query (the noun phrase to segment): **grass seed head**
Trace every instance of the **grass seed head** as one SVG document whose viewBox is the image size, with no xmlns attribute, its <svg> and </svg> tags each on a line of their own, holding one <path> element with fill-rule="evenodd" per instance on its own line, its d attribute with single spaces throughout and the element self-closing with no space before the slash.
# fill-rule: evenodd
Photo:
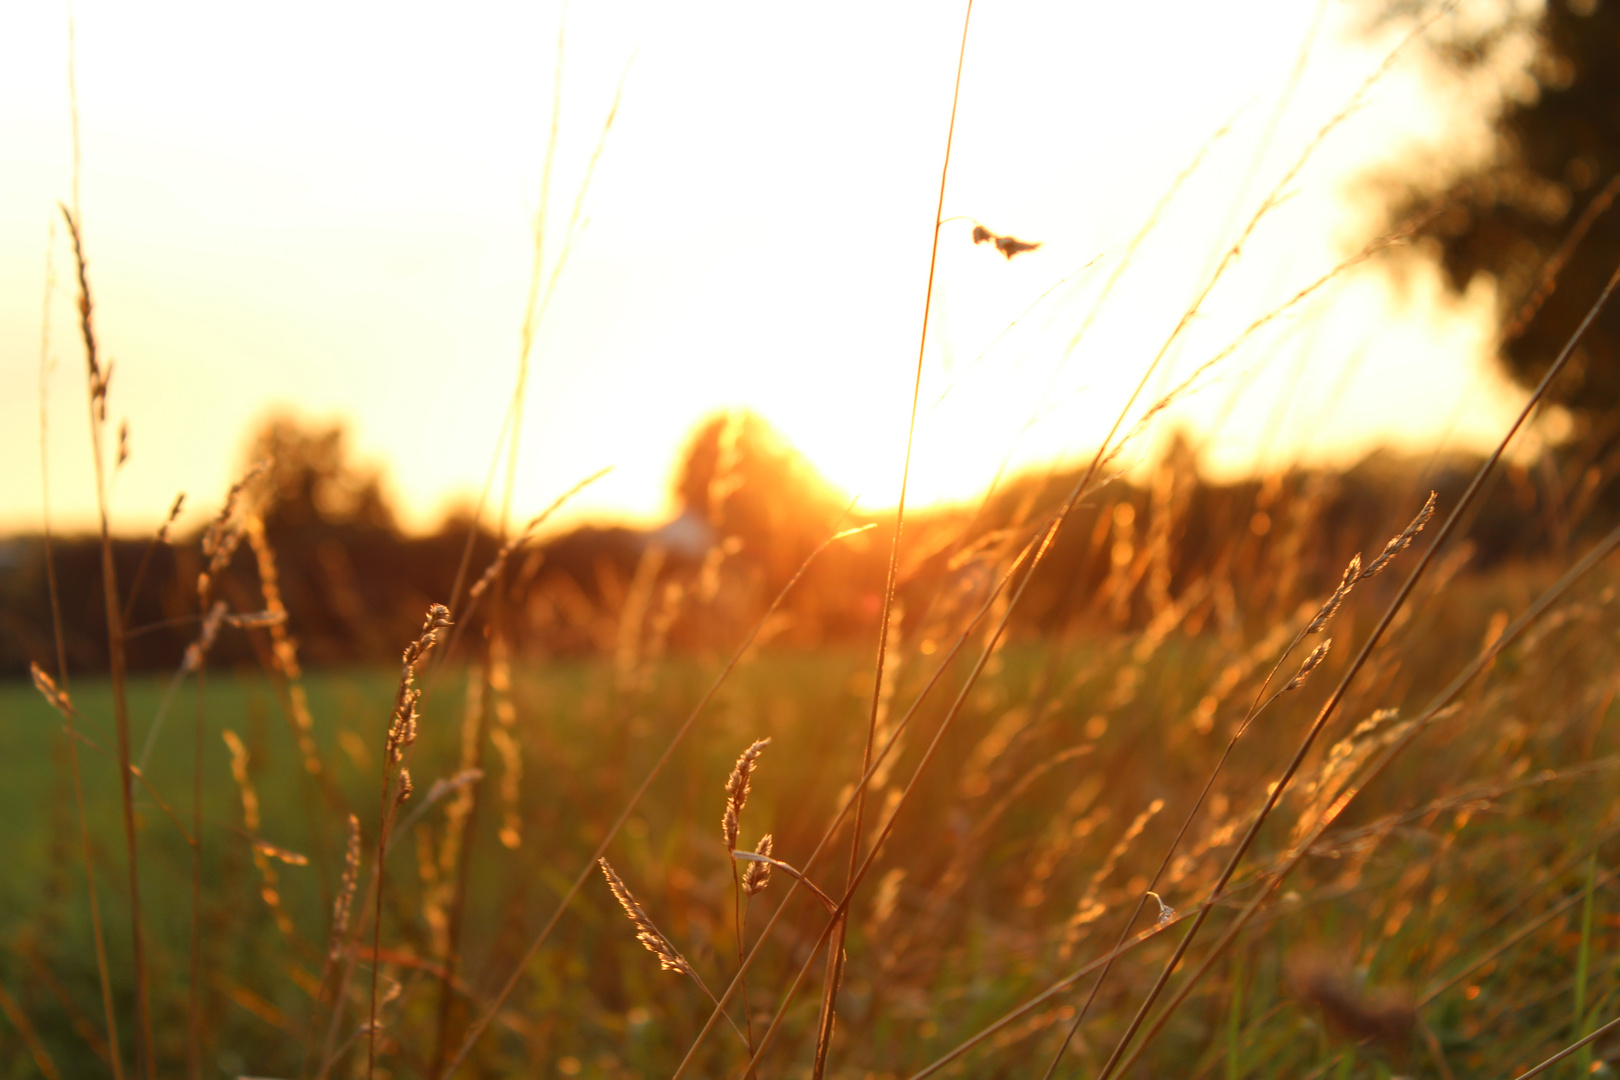
<svg viewBox="0 0 1620 1080">
<path fill-rule="evenodd" d="M 1424 505 L 1409 525 L 1398 535 L 1387 542 L 1383 550 L 1359 576 L 1358 580 L 1373 577 L 1387 567 L 1394 557 L 1410 545 L 1415 536 L 1420 532 L 1433 515 L 1437 499 L 1437 492 L 1431 491 Z"/>
<path fill-rule="evenodd" d="M 746 895 L 751 897 L 762 891 L 768 886 L 771 876 L 772 864 L 765 862 L 749 862 L 743 871 L 742 880 L 742 887 Z M 755 853 L 768 858 L 772 857 L 773 839 L 771 834 L 765 834 L 755 848 Z"/>
<path fill-rule="evenodd" d="M 348 841 L 344 867 L 339 890 L 333 906 L 333 918 L 329 956 L 335 962 L 342 954 L 342 941 L 347 932 L 353 900 L 357 887 L 361 857 L 361 831 L 358 817 L 352 813 L 348 816 Z"/>
<path fill-rule="evenodd" d="M 155 544 L 163 544 L 167 542 L 169 532 L 174 522 L 178 517 L 184 505 L 185 493 L 181 492 L 177 496 L 165 520 L 156 533 Z"/>
<path fill-rule="evenodd" d="M 739 815 L 746 803 L 750 790 L 751 776 L 756 760 L 771 740 L 767 737 L 754 742 L 739 757 L 726 782 L 725 788 L 727 800 L 722 822 L 723 839 L 729 852 L 736 849 L 739 830 Z"/>
<path fill-rule="evenodd" d="M 408 645 L 402 654 L 402 669 L 395 707 L 386 739 L 386 751 L 392 764 L 402 760 L 404 752 L 416 739 L 419 714 L 416 708 L 422 692 L 414 687 L 415 666 L 438 642 L 439 631 L 452 625 L 448 608 L 441 604 L 432 604 L 428 610 L 420 636 Z"/>
<path fill-rule="evenodd" d="M 1353 589 L 1355 583 L 1362 578 L 1360 553 L 1356 553 L 1351 559 L 1336 590 L 1323 604 L 1304 631 L 1306 635 L 1318 633 L 1327 625 Z"/>
<path fill-rule="evenodd" d="M 198 639 L 187 647 L 183 660 L 183 670 L 187 672 L 196 671 L 214 642 L 221 624 L 227 620 L 227 604 L 223 601 L 216 601 L 204 619 Z"/>
<path fill-rule="evenodd" d="M 1311 672 L 1320 664 L 1327 654 L 1332 644 L 1332 639 L 1328 639 L 1314 649 L 1302 663 L 1297 673 L 1284 688 L 1284 692 L 1296 689 L 1303 685 Z"/>
<path fill-rule="evenodd" d="M 212 579 L 227 565 L 244 536 L 244 530 L 237 512 L 244 492 L 270 467 L 269 458 L 260 458 L 229 490 L 222 508 L 204 531 L 201 542 L 201 551 L 208 564 L 197 580 L 199 596 L 206 596 Z M 178 512 L 179 499 L 170 515 Z"/>
<path fill-rule="evenodd" d="M 36 663 L 30 662 L 30 668 L 34 686 L 45 698 L 50 705 L 65 717 L 74 716 L 74 708 L 67 692 L 58 687 L 54 680 Z"/>
<path fill-rule="evenodd" d="M 657 929 L 605 858 L 599 858 L 598 863 L 613 894 L 637 930 L 636 939 L 657 957 L 661 969 L 679 972 L 696 979 L 696 972 L 687 961 Z"/>
</svg>

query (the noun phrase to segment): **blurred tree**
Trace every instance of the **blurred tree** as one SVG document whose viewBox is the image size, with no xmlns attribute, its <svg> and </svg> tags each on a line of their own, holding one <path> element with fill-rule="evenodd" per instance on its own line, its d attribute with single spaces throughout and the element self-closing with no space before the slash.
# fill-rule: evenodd
<svg viewBox="0 0 1620 1080">
<path fill-rule="evenodd" d="M 359 466 L 351 460 L 346 430 L 340 422 L 324 426 L 307 426 L 291 416 L 277 415 L 266 421 L 253 441 L 252 460 L 267 460 L 270 468 L 262 486 L 266 530 L 272 534 L 317 525 L 398 531 L 395 516 L 383 491 L 379 469 Z"/>
<path fill-rule="evenodd" d="M 701 424 L 690 439 L 676 471 L 675 491 L 683 512 L 706 522 L 719 539 L 736 538 L 755 559 L 772 565 L 772 579 L 786 580 L 804 557 L 820 543 L 843 512 L 842 501 L 802 454 L 788 444 L 767 422 L 749 411 L 713 416 Z"/>
<path fill-rule="evenodd" d="M 1520 67 L 1524 74 L 1504 81 L 1494 152 L 1481 167 L 1428 184 L 1406 182 L 1394 213 L 1401 218 L 1423 205 L 1441 208 L 1423 232 L 1455 289 L 1462 291 L 1480 273 L 1496 279 L 1501 315 L 1500 356 L 1509 373 L 1527 385 L 1539 380 L 1584 316 L 1620 260 L 1620 212 L 1609 209 L 1620 187 L 1620 2 L 1612 0 L 1549 0 L 1539 9 L 1510 4 L 1492 26 L 1444 37 L 1444 21 L 1430 33 L 1438 55 L 1463 74 L 1489 67 Z M 1576 420 L 1572 436 L 1595 452 L 1620 443 L 1620 306 L 1610 304 L 1587 334 L 1552 395 Z M 1401 18 L 1427 5 L 1385 1 L 1385 15 Z M 1529 66 L 1513 62 L 1529 45 Z"/>
</svg>

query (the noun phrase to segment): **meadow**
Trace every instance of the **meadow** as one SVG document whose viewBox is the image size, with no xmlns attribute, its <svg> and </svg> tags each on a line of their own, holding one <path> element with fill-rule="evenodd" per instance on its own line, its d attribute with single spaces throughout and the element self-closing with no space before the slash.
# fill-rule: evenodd
<svg viewBox="0 0 1620 1080">
<path fill-rule="evenodd" d="M 542 259 L 543 199 L 516 385 L 480 501 L 460 535 L 403 541 L 371 483 L 328 489 L 297 445 L 333 456 L 339 441 L 266 440 L 196 534 L 116 539 L 107 492 L 129 449 L 107 414 L 111 390 L 77 204 L 63 210 L 85 367 L 101 536 L 78 543 L 64 583 L 45 534 L 30 616 L 4 611 L 33 676 L 0 685 L 0 1072 L 15 1077 L 739 1077 L 1438 1078 L 1608 1075 L 1620 1047 L 1620 815 L 1616 574 L 1611 485 L 1620 455 L 1574 441 L 1530 456 L 1522 439 L 1559 379 L 1591 362 L 1580 342 L 1619 284 L 1620 270 L 1567 332 L 1490 456 L 1410 468 L 1369 498 L 1347 472 L 1278 467 L 1238 484 L 1207 483 L 1188 439 L 1147 462 L 1149 433 L 1209 372 L 1347 271 L 1407 242 L 1439 209 L 1397 225 L 1250 322 L 1179 382 L 1154 378 L 1266 216 L 1289 199 L 1306 162 L 1393 63 L 1404 42 L 1281 175 L 1166 337 L 1093 453 L 999 483 L 974 504 L 885 513 L 856 513 L 737 414 L 710 422 L 676 481 L 685 530 L 546 532 L 547 517 L 593 477 L 524 525 L 510 518 L 533 333 L 580 223 L 591 161 L 558 255 Z M 1040 246 L 974 223 L 1006 263 Z M 910 422 L 915 433 L 931 307 L 924 306 Z M 938 256 L 952 141 L 947 133 L 931 255 Z M 1535 281 L 1530 318 L 1558 284 L 1555 259 Z M 87 603 L 107 648 L 83 663 Z M 371 588 L 410 564 L 409 591 Z"/>
<path fill-rule="evenodd" d="M 1604 858 L 1617 836 L 1613 575 L 1596 570 L 1435 715 L 1423 707 L 1555 579 L 1557 567 L 1520 563 L 1472 576 L 1453 558 L 1449 574 L 1421 593 L 1342 709 L 1346 720 L 1312 754 L 1211 918 L 1211 937 L 1258 895 L 1273 894 L 1186 999 L 1137 1067 L 1143 1076 L 1503 1076 L 1588 1031 L 1616 1007 L 1614 875 Z M 1252 721 L 1166 865 L 1166 854 L 1281 649 L 1317 608 L 1307 601 L 1278 625 L 1184 633 L 1178 611 L 1138 629 L 1015 642 L 995 652 L 900 815 L 852 915 L 832 1075 L 913 1076 L 1030 1001 L 1038 1001 L 944 1068 L 946 1075 L 1025 1075 L 1049 1062 L 1090 993 L 1094 972 L 1039 1000 L 1130 931 L 1150 934 L 1114 966 L 1070 1047 L 1069 1066 L 1093 1075 L 1169 952 L 1174 930 L 1199 903 L 1389 591 L 1376 578 L 1334 615 L 1328 659 Z M 186 1059 L 188 947 L 199 933 L 204 1075 L 295 1076 L 314 1070 L 329 1017 L 333 900 L 343 889 L 345 808 L 372 809 L 397 672 L 371 669 L 304 676 L 321 778 L 309 774 L 280 679 L 250 671 L 209 673 L 205 685 L 202 905 L 191 915 L 188 787 L 195 690 L 176 695 L 136 802 L 156 1058 L 171 1066 Z M 770 832 L 776 858 L 799 867 L 846 796 L 872 686 L 869 658 L 853 650 L 763 650 L 743 658 L 607 849 L 609 860 L 660 935 L 716 995 L 737 969 L 736 908 L 721 821 L 734 756 L 764 737 L 739 825 L 743 850 Z M 483 1009 L 725 660 L 693 656 L 642 664 L 632 677 L 610 660 L 518 664 L 487 687 L 521 719 L 521 752 L 488 757 L 471 842 L 451 1033 Z M 31 686 L 4 690 L 5 889 L 7 1014 L 27 1025 L 11 1053 L 11 1074 L 92 1075 L 109 1067 L 61 718 Z M 702 989 L 644 949 L 600 876 L 590 876 L 465 1065 L 469 1075 L 645 1076 L 672 1073 L 713 1007 Z M 482 713 L 463 664 L 424 675 L 414 799 L 390 846 L 384 910 L 380 1072 L 428 1076 L 437 1033 L 455 797 L 427 792 L 471 765 L 465 733 Z M 734 1021 L 760 1032 L 785 1009 L 766 1073 L 807 1074 L 817 1039 L 816 995 L 785 1002 L 781 990 L 808 959 L 827 912 L 778 873 L 748 904 L 747 943 L 784 903 Z M 82 722 L 85 805 L 111 957 L 128 950 L 111 702 L 107 680 L 81 680 L 72 695 Z M 889 812 L 969 671 L 960 657 L 906 727 L 895 763 L 869 782 L 872 805 Z M 883 733 L 947 654 L 921 627 L 897 637 Z M 1420 740 L 1310 844 L 1286 882 L 1271 880 L 1336 794 L 1360 791 L 1369 759 L 1414 732 Z M 746 1061 L 745 1036 L 722 1026 L 695 1059 L 698 1075 L 725 1075 Z M 364 1074 L 365 984 L 356 980 L 337 1068 Z M 127 1048 L 135 1038 L 131 969 L 115 960 L 113 990 Z M 170 680 L 140 677 L 128 689 L 133 716 L 153 717 Z M 839 868 L 822 864 L 809 873 L 834 894 Z"/>
</svg>

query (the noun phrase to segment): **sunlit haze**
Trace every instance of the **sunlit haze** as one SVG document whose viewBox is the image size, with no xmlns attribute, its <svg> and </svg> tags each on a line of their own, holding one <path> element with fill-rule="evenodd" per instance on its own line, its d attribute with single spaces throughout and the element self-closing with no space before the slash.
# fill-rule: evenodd
<svg viewBox="0 0 1620 1080">
<path fill-rule="evenodd" d="M 100 340 L 115 362 L 110 418 L 130 421 L 132 455 L 112 491 L 117 528 L 149 528 L 183 489 L 199 514 L 219 504 L 258 421 L 279 410 L 349 423 L 359 456 L 382 467 L 408 527 L 430 529 L 449 508 L 474 501 L 488 471 L 516 376 L 553 106 L 559 118 L 541 280 L 567 255 L 534 338 L 513 512 L 531 512 L 603 465 L 616 469 L 575 503 L 574 514 L 650 522 L 670 513 L 669 472 L 693 424 L 720 408 L 756 409 L 838 486 L 872 509 L 894 504 L 898 489 L 962 12 L 942 3 L 808 5 L 752 0 L 704 5 L 576 3 L 567 10 L 560 101 L 552 95 L 562 11 L 552 4 L 414 5 L 75 4 L 82 217 Z M 1151 358 L 1256 207 L 1406 31 L 1366 32 L 1364 5 L 1276 0 L 1243 3 L 1069 4 L 987 1 L 974 10 L 949 173 L 910 493 L 917 502 L 971 498 L 1003 467 L 1029 467 L 1093 450 Z M 1178 427 L 1201 445 L 1206 473 L 1229 477 L 1295 460 L 1345 462 L 1377 445 L 1476 447 L 1498 436 L 1519 397 L 1490 367 L 1493 298 L 1487 288 L 1448 300 L 1435 273 L 1416 265 L 1400 279 L 1371 263 L 1340 276 L 1212 367 L 1125 457 L 1139 462 Z M 0 15 L 0 398 L 0 530 L 35 530 L 41 522 L 39 427 L 43 330 L 50 504 L 58 529 L 90 528 L 95 512 L 69 251 L 56 205 L 74 197 L 67 8 L 9 4 Z M 1362 247 L 1381 227 L 1375 178 L 1478 154 L 1486 144 L 1486 97 L 1440 77 L 1411 49 L 1322 144 L 1174 350 L 1147 400 L 1165 392 L 1264 315 Z M 1072 342 L 1154 206 L 1199 152 L 1205 152 L 1072 351 Z M 1043 245 L 1010 261 L 969 239 L 974 221 Z M 599 141 L 601 148 L 571 245 L 568 225 Z M 1320 15 L 1297 91 L 1289 79 Z M 622 81 L 621 107 L 604 141 L 602 126 Z"/>
</svg>

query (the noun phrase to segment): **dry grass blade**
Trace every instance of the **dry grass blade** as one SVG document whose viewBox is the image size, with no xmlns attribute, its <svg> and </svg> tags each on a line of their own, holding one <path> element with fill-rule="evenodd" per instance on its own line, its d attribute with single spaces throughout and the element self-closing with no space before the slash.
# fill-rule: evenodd
<svg viewBox="0 0 1620 1080">
<path fill-rule="evenodd" d="M 740 814 L 748 799 L 752 774 L 756 760 L 770 742 L 769 737 L 755 741 L 739 756 L 725 784 L 726 802 L 722 818 L 722 838 L 728 852 L 735 857 L 740 823 Z M 744 959 L 746 906 L 745 897 L 750 898 L 765 885 L 761 881 L 756 888 L 751 888 L 745 874 L 740 874 L 734 858 L 731 864 L 733 911 L 738 963 Z M 749 1053 L 753 1054 L 752 1005 L 745 982 L 743 1006 L 746 1030 L 745 1039 Z M 772 839 L 767 835 L 762 842 L 765 852 L 762 858 L 768 857 Z M 763 870 L 768 877 L 769 868 L 767 864 Z M 754 1074 L 750 1073 L 747 1080 L 754 1080 Z"/>
<path fill-rule="evenodd" d="M 1361 556 L 1356 552 L 1343 574 L 1340 584 L 1318 610 L 1310 622 L 1302 632 L 1302 636 L 1319 633 L 1333 617 L 1361 578 Z"/>
<path fill-rule="evenodd" d="M 587 477 L 556 498 L 549 506 L 529 520 L 517 534 L 505 543 L 477 581 L 468 591 L 469 600 L 478 600 L 499 576 L 512 555 L 530 539 L 538 528 L 574 496 L 612 471 L 613 467 L 608 466 Z"/>
<path fill-rule="evenodd" d="M 131 774 L 131 732 L 126 680 L 127 672 L 122 615 L 111 536 L 103 443 L 107 395 L 112 369 L 101 367 L 93 323 L 93 308 L 82 235 L 75 212 L 61 207 L 72 240 L 79 288 L 78 308 L 87 369 L 90 430 L 101 540 L 102 591 L 107 628 L 109 661 L 117 735 L 131 927 L 131 947 L 138 1040 L 137 1054 L 148 1080 L 154 1080 L 156 1072 L 139 882 L 138 840 Z"/>
<path fill-rule="evenodd" d="M 77 716 L 67 690 L 60 686 L 36 663 L 30 663 L 30 671 L 34 684 L 47 701 L 63 718 L 69 738 L 69 750 L 79 828 L 81 854 L 85 870 L 87 895 L 89 904 L 108 1049 L 114 1080 L 123 1080 L 123 1066 L 119 1046 L 116 1013 L 112 999 L 110 969 L 97 893 L 88 824 L 85 813 L 82 776 L 78 751 L 79 734 L 76 728 Z"/>
<path fill-rule="evenodd" d="M 470 1028 L 461 1045 L 444 1070 L 441 1080 L 448 1080 L 463 1064 L 523 975 L 528 962 L 548 939 L 563 914 L 589 876 L 596 860 L 603 857 L 608 846 L 617 835 L 725 680 L 748 653 L 763 629 L 767 626 L 816 558 L 835 542 L 868 531 L 870 525 L 835 532 L 808 555 L 785 585 L 671 738 L 664 751 L 598 844 L 590 862 L 585 865 L 564 893 L 552 914 L 518 960 L 510 975 Z"/>
<path fill-rule="evenodd" d="M 778 868 L 805 886 L 831 912 L 838 912 L 839 905 L 802 873 L 789 864 L 771 856 L 771 838 L 769 834 L 761 840 L 757 852 L 732 851 L 732 860 L 744 861 L 750 864 L 744 880 L 744 887 L 750 897 L 768 886 L 771 868 Z"/>
<path fill-rule="evenodd" d="M 1585 1037 L 1537 1065 L 1514 1078 L 1514 1080 L 1528 1080 L 1543 1073 L 1599 1038 L 1620 1027 L 1620 1016 L 1601 1026 Z"/>
<path fill-rule="evenodd" d="M 949 728 L 996 647 L 1031 576 L 1026 572 L 1010 600 L 1002 604 L 1003 593 L 1026 567 L 1033 568 L 1049 548 L 1055 532 L 1080 497 L 1095 470 L 1095 459 L 1092 468 L 1071 491 L 1070 496 L 1010 563 L 980 607 L 942 657 L 938 666 L 869 768 L 847 798 L 804 863 L 804 872 L 808 872 L 832 839 L 885 758 L 976 629 L 993 610 L 1000 610 L 1002 615 L 954 703 L 941 721 L 941 726 L 906 790 L 910 790 L 926 766 L 945 731 Z M 837 916 L 816 940 L 808 958 L 798 972 L 748 1068 L 754 1068 L 826 937 L 835 928 Z M 692 1042 L 671 1080 L 678 1080 L 694 1062 L 697 1050 L 719 1019 L 722 1010 L 716 1008 Z M 746 957 L 731 985 L 720 997 L 722 1007 L 735 994 L 759 952 L 759 944 Z M 760 935 L 763 941 L 779 919 L 798 884 L 796 880 Z M 863 866 L 869 867 L 895 818 L 891 816 Z M 902 791 L 893 811 L 897 815 L 908 794 Z M 856 879 L 865 871 L 857 869 Z"/>
<path fill-rule="evenodd" d="M 832 918 L 812 944 L 809 955 L 788 988 L 749 1065 L 750 1070 L 757 1066 L 821 947 L 842 923 L 856 888 L 871 868 L 916 786 L 933 761 L 944 737 L 951 728 L 997 647 L 1031 575 L 1026 572 L 1017 589 L 1004 607 L 1002 616 L 988 636 L 978 658 L 951 705 L 947 710 L 907 784 L 891 802 L 893 807 L 862 862 L 858 865 Z M 941 665 L 941 674 L 978 623 L 990 610 L 1006 587 L 1028 560 L 1032 568 L 1049 548 L 1056 531 L 1072 506 L 1071 502 L 1050 520 L 1046 528 L 1015 559 L 984 607 L 970 623 Z M 850 806 L 880 765 L 883 755 L 879 754 L 871 769 L 858 782 L 857 793 L 843 808 L 805 864 L 806 873 L 826 842 L 842 821 Z M 709 1022 L 700 1031 L 672 1080 L 677 1080 L 694 1059 L 696 1049 L 716 1020 L 712 1015 Z M 937 676 L 924 689 L 913 706 L 912 715 L 937 681 Z M 893 746 L 906 726 L 904 719 L 897 727 L 884 751 Z M 727 1001 L 732 991 L 728 990 L 721 1003 Z"/>
<path fill-rule="evenodd" d="M 55 710 L 66 718 L 75 717 L 76 713 L 67 692 L 59 688 L 54 680 L 36 663 L 30 663 L 30 670 L 33 683 L 36 688 L 51 706 Z"/>
<path fill-rule="evenodd" d="M 128 625 L 133 616 L 136 599 L 155 551 L 167 542 L 170 530 L 182 509 L 185 501 L 185 495 L 182 491 L 175 499 L 168 514 L 146 547 L 131 582 L 123 611 L 123 622 Z"/>
<path fill-rule="evenodd" d="M 1503 649 L 1546 613 L 1554 601 L 1620 544 L 1620 528 L 1610 533 L 1536 600 L 1534 604 L 1508 627 L 1459 673 L 1405 732 L 1387 747 L 1354 785 L 1348 786 L 1319 817 L 1314 827 L 1298 842 L 1266 886 L 1234 920 L 1198 967 L 1190 974 L 1120 1068 L 1128 1070 L 1154 1036 L 1257 912 L 1260 905 L 1287 877 L 1363 789 L 1379 776 L 1480 673 L 1486 670 Z M 1407 583 L 1408 591 L 1459 514 L 1461 508 L 1449 515 L 1441 533 Z M 1342 694 L 1356 669 L 1354 664 L 1319 716 L 1319 723 Z M 1358 661 L 1375 645 L 1379 634 L 1375 632 Z M 1393 604 L 1380 631 L 1397 609 Z M 1475 477 L 1476 485 L 1483 480 L 1483 473 Z M 1618 270 L 1610 289 L 1620 277 Z M 1320 728 L 1313 724 L 1312 735 Z M 1546 379 L 1537 390 L 1545 389 Z M 1528 405 L 1520 420 L 1530 411 Z"/>
<path fill-rule="evenodd" d="M 0 1010 L 17 1030 L 35 1066 L 47 1080 L 62 1080 L 62 1075 L 38 1034 L 37 1030 L 17 1001 L 4 987 L 0 985 Z"/>
<path fill-rule="evenodd" d="M 863 837 L 866 793 L 882 706 L 885 663 L 896 586 L 921 387 L 936 274 L 945 196 L 973 3 L 966 1 L 949 121 L 942 162 L 911 401 L 904 459 L 880 617 L 873 690 L 857 790 L 846 877 L 846 902 L 856 886 L 856 867 Z M 812 1080 L 822 1080 L 831 1044 L 838 991 L 841 980 L 847 924 L 840 922 L 835 929 L 837 941 L 828 955 Z M 1017 252 L 1001 248 L 1008 259 Z"/>
</svg>

